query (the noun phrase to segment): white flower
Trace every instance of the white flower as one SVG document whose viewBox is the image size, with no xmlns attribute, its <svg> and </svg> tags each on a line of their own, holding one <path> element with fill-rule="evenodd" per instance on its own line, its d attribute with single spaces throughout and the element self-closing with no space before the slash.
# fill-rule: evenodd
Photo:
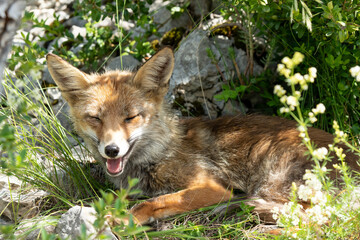
<svg viewBox="0 0 360 240">
<path fill-rule="evenodd" d="M 282 60 L 282 63 L 285 64 L 288 69 L 292 69 L 294 65 L 293 61 L 288 57 L 284 57 Z"/>
<path fill-rule="evenodd" d="M 334 150 L 336 154 L 340 159 L 344 159 L 346 156 L 347 155 L 343 154 L 343 149 L 342 148 L 334 147 Z"/>
<path fill-rule="evenodd" d="M 308 69 L 309 73 L 310 79 L 312 78 L 316 78 L 317 76 L 317 69 L 314 67 L 312 67 Z"/>
<path fill-rule="evenodd" d="M 322 206 L 316 205 L 313 207 L 305 210 L 305 211 L 311 218 L 311 219 L 319 225 L 323 225 L 324 224 L 329 220 L 327 216 L 325 216 L 325 215 L 321 207 Z"/>
<path fill-rule="evenodd" d="M 285 68 L 285 65 L 283 64 L 278 64 L 277 69 L 277 71 L 281 73 Z"/>
<path fill-rule="evenodd" d="M 305 181 L 306 179 L 305 184 L 313 190 L 316 191 L 321 190 L 322 186 L 321 182 L 319 180 L 316 175 L 309 170 L 306 170 L 306 172 L 303 177 L 303 178 Z"/>
<path fill-rule="evenodd" d="M 273 215 L 272 216 L 274 220 L 277 220 L 279 217 L 279 213 L 280 211 L 278 207 L 274 207 L 271 211 L 272 214 L 273 212 Z"/>
<path fill-rule="evenodd" d="M 317 119 L 314 114 L 313 112 L 309 112 L 309 119 L 311 123 L 315 123 L 317 120 Z"/>
<path fill-rule="evenodd" d="M 295 65 L 297 65 L 303 61 L 304 57 L 304 56 L 303 54 L 299 52 L 295 52 L 293 57 L 292 60 Z"/>
<path fill-rule="evenodd" d="M 302 125 L 300 125 L 297 129 L 299 130 L 297 131 L 304 132 L 307 130 L 306 126 Z"/>
<path fill-rule="evenodd" d="M 295 90 L 294 95 L 296 98 L 300 98 L 301 94 L 301 92 L 300 91 L 296 91 Z"/>
<path fill-rule="evenodd" d="M 354 66 L 356 67 L 352 67 L 350 70 L 351 76 L 357 79 L 356 80 L 356 81 L 360 81 L 360 66 Z"/>
<path fill-rule="evenodd" d="M 290 109 L 285 107 L 281 107 L 280 109 L 280 113 L 286 113 L 290 112 Z"/>
<path fill-rule="evenodd" d="M 324 113 L 326 109 L 324 105 L 325 104 L 320 103 L 318 104 L 317 104 L 316 108 L 317 112 L 323 114 Z"/>
<path fill-rule="evenodd" d="M 326 156 L 328 153 L 328 152 L 327 148 L 323 147 L 322 147 L 320 148 L 319 148 L 315 150 L 314 150 L 312 155 L 317 159 L 319 160 L 323 160 Z"/>
<path fill-rule="evenodd" d="M 293 96 L 288 96 L 286 100 L 286 101 L 289 106 L 294 106 L 292 107 L 298 106 L 299 103 L 297 98 Z"/>
<path fill-rule="evenodd" d="M 308 187 L 304 185 L 300 185 L 298 190 L 297 192 L 299 199 L 306 201 L 311 197 L 313 190 Z"/>
<path fill-rule="evenodd" d="M 281 97 L 286 94 L 286 89 L 285 91 L 283 87 L 279 85 L 275 85 L 274 90 L 274 94 L 275 94 L 279 97 Z"/>
<path fill-rule="evenodd" d="M 327 201 L 327 199 L 325 195 L 322 191 L 316 191 L 314 196 L 311 198 L 311 202 L 314 204 L 325 205 Z"/>
</svg>

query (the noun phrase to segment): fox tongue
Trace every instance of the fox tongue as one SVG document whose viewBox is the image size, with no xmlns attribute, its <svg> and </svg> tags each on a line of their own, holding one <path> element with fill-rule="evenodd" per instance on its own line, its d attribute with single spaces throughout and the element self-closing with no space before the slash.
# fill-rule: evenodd
<svg viewBox="0 0 360 240">
<path fill-rule="evenodd" d="M 108 173 L 114 174 L 118 173 L 122 171 L 123 164 L 123 160 L 122 158 L 118 158 L 116 159 L 107 159 L 107 164 L 106 162 L 107 170 L 110 172 Z"/>
</svg>

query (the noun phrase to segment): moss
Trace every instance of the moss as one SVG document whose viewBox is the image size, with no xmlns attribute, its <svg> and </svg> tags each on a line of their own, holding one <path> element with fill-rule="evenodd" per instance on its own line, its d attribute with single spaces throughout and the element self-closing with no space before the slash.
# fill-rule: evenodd
<svg viewBox="0 0 360 240">
<path fill-rule="evenodd" d="M 221 25 L 216 25 L 212 27 L 211 26 L 210 30 L 213 35 L 221 35 L 225 36 L 230 37 L 234 36 L 235 33 L 241 30 L 240 29 L 238 26 L 234 25 L 225 25 L 221 27 L 218 27 Z"/>
<path fill-rule="evenodd" d="M 160 48 L 160 44 L 159 40 L 155 39 L 157 40 L 153 40 L 151 43 L 151 46 L 153 50 L 158 51 Z"/>
<path fill-rule="evenodd" d="M 172 46 L 173 48 L 177 48 L 178 45 L 182 39 L 186 32 L 186 29 L 182 27 L 176 27 L 165 33 L 161 39 L 161 45 L 164 46 Z"/>
<path fill-rule="evenodd" d="M 220 25 L 221 24 L 213 26 L 210 30 L 213 36 L 220 35 L 234 38 L 234 44 L 236 48 L 245 50 L 246 48 L 244 41 L 244 36 L 239 26 L 233 25 L 226 25 L 219 27 Z"/>
</svg>

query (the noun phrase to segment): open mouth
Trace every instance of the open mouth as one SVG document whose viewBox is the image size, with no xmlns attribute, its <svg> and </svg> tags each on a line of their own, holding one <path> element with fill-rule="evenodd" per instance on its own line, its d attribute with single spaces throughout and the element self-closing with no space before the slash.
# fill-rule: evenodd
<svg viewBox="0 0 360 240">
<path fill-rule="evenodd" d="M 126 157 L 119 157 L 121 158 L 111 159 L 106 159 L 106 165 L 108 174 L 112 176 L 118 175 L 122 173 L 127 159 L 124 158 Z"/>
<path fill-rule="evenodd" d="M 135 144 L 136 143 L 133 143 L 127 153 L 122 157 L 117 158 L 113 159 L 103 159 L 106 160 L 106 166 L 108 175 L 112 176 L 110 177 L 115 177 L 120 175 L 123 171 L 127 162 L 128 158 L 131 154 L 132 151 Z"/>
</svg>

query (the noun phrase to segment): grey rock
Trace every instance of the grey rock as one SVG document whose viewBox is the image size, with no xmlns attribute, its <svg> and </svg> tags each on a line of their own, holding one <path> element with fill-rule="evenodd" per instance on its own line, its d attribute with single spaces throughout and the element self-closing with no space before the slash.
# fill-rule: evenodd
<svg viewBox="0 0 360 240">
<path fill-rule="evenodd" d="M 67 102 L 62 98 L 58 98 L 58 102 L 56 105 L 52 105 L 52 109 L 55 115 L 60 122 L 60 123 L 63 127 L 69 131 L 72 129 L 72 122 L 69 115 L 70 108 Z"/>
<path fill-rule="evenodd" d="M 84 38 L 86 37 L 86 29 L 85 27 L 81 27 L 74 25 L 72 27 L 71 25 L 70 31 L 74 36 L 75 38 L 79 35 Z"/>
<path fill-rule="evenodd" d="M 174 90 L 176 86 L 181 85 L 191 85 L 190 87 L 192 91 L 199 89 L 201 86 L 201 80 L 205 79 L 209 76 L 214 76 L 218 75 L 217 71 L 214 65 L 212 64 L 210 59 L 207 55 L 206 48 L 211 46 L 211 42 L 210 42 L 206 32 L 200 29 L 197 29 L 190 34 L 189 34 L 187 38 L 181 42 L 178 50 L 175 54 L 175 64 L 174 71 L 170 80 L 169 91 L 170 93 Z"/>
<path fill-rule="evenodd" d="M 140 63 L 140 61 L 139 61 L 131 55 L 124 55 L 120 57 L 120 56 L 114 58 L 108 61 L 106 68 L 110 70 L 128 70 L 130 71 L 135 69 Z"/>
<path fill-rule="evenodd" d="M 174 18 L 171 16 L 171 12 L 166 8 L 167 5 L 171 3 L 171 1 L 165 1 L 157 0 L 149 7 L 149 11 L 153 18 L 155 25 L 156 23 L 159 27 L 160 26 L 157 30 L 160 34 L 163 34 L 167 32 L 176 27 L 182 27 L 186 28 L 192 24 L 192 20 L 189 15 L 185 12 L 178 17 Z"/>
<path fill-rule="evenodd" d="M 47 82 L 45 83 L 56 85 L 56 84 L 52 77 L 51 76 L 49 71 L 47 65 L 44 65 L 44 67 L 41 80 L 43 82 Z"/>
<path fill-rule="evenodd" d="M 210 0 L 194 0 L 190 2 L 190 8 L 193 16 L 197 19 L 201 19 L 205 17 L 211 10 L 212 5 L 212 1 Z"/>
<path fill-rule="evenodd" d="M 56 227 L 55 231 L 61 239 L 76 239 L 80 235 L 81 231 L 81 225 L 85 225 L 87 234 L 90 236 L 88 239 L 95 239 L 97 232 L 93 225 L 93 224 L 96 219 L 96 212 L 93 208 L 89 207 L 85 207 L 75 206 L 68 210 L 68 212 L 64 213 L 61 217 Z M 117 239 L 115 235 L 111 231 L 108 226 L 103 233 L 108 236 L 112 239 Z"/>
<path fill-rule="evenodd" d="M 37 27 L 35 27 L 31 29 L 30 32 L 32 35 L 39 37 L 44 37 L 45 35 L 45 29 L 43 28 Z"/>
<path fill-rule="evenodd" d="M 95 28 L 105 27 L 109 27 L 113 29 L 115 29 L 115 19 L 111 19 L 110 17 L 106 17 L 106 18 L 99 22 L 95 24 L 94 25 Z"/>
<path fill-rule="evenodd" d="M 2 186 L 0 190 L 0 209 L 2 209 L 2 215 L 6 217 L 11 220 L 22 218 L 24 219 L 33 217 L 39 213 L 39 208 L 40 200 L 48 195 L 48 193 L 42 190 L 28 188 L 24 188 L 22 182 L 14 176 L 10 177 L 0 173 L 0 185 Z M 12 206 L 16 206 L 16 209 L 13 209 Z"/>
<path fill-rule="evenodd" d="M 43 216 L 41 217 L 36 217 L 29 220 L 25 220 L 20 222 L 15 233 L 15 235 L 17 239 L 30 240 L 35 240 L 39 239 L 40 233 L 41 228 L 42 228 L 49 234 L 54 234 L 55 230 L 56 220 L 51 217 Z"/>
<path fill-rule="evenodd" d="M 59 89 L 57 88 L 49 88 L 47 89 L 46 90 L 46 94 L 50 99 L 54 101 L 55 100 L 59 100 L 61 97 L 61 93 Z"/>
<path fill-rule="evenodd" d="M 248 109 L 241 103 L 238 102 L 233 100 L 228 100 L 225 104 L 221 114 L 222 116 L 229 115 L 245 115 Z"/>
<path fill-rule="evenodd" d="M 74 16 L 76 17 L 73 17 L 64 22 L 63 25 L 66 27 L 70 27 L 75 26 L 84 27 L 87 22 L 87 21 L 83 19 L 79 16 Z"/>
<path fill-rule="evenodd" d="M 54 13 L 55 13 L 55 9 L 39 8 L 40 9 L 35 9 L 32 11 L 34 15 L 34 18 L 38 19 L 40 21 L 45 20 L 45 24 L 47 25 L 51 25 L 55 20 Z"/>
</svg>

